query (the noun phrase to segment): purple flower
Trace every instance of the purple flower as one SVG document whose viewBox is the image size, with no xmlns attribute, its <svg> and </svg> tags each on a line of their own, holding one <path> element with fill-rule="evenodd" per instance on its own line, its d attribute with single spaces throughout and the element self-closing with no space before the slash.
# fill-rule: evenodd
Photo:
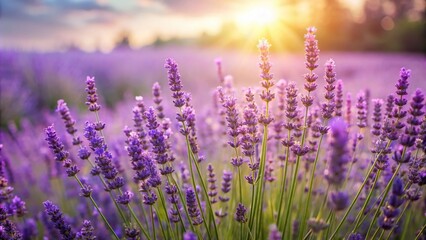
<svg viewBox="0 0 426 240">
<path fill-rule="evenodd" d="M 340 211 L 345 209 L 349 204 L 349 194 L 348 196 L 347 192 L 339 191 L 335 191 L 330 193 L 330 202 L 331 208 L 335 211 Z"/>
<path fill-rule="evenodd" d="M 217 74 L 219 81 L 220 84 L 223 84 L 224 82 L 224 77 L 222 69 L 222 60 L 220 58 L 216 58 L 215 61 L 217 69 Z"/>
<path fill-rule="evenodd" d="M 387 96 L 386 103 L 386 110 L 385 108 L 386 114 L 384 115 L 388 118 L 392 118 L 393 116 L 392 111 L 393 113 L 394 106 L 395 96 L 392 94 L 391 94 Z"/>
<path fill-rule="evenodd" d="M 417 137 L 419 133 L 419 129 L 418 127 L 422 122 L 419 118 L 424 115 L 423 106 L 424 108 L 424 96 L 421 90 L 417 89 L 412 98 L 412 100 L 410 103 L 409 116 L 407 119 L 407 124 L 409 125 L 406 125 L 404 133 L 401 135 L 400 140 L 401 145 L 409 147 L 415 146 L 414 145 Z"/>
<path fill-rule="evenodd" d="M 306 68 L 312 71 L 318 67 L 317 62 L 319 58 L 319 55 L 318 42 L 316 38 L 315 34 L 317 30 L 315 27 L 311 27 L 307 28 L 307 34 L 305 34 L 305 62 Z"/>
<path fill-rule="evenodd" d="M 51 149 L 55 156 L 55 160 L 62 163 L 62 164 L 66 169 L 66 171 L 69 177 L 75 176 L 79 171 L 78 167 L 72 163 L 72 162 L 69 158 L 69 154 L 68 152 L 64 150 L 64 146 L 63 144 L 57 136 L 56 132 L 53 126 L 53 124 L 45 129 L 46 136 L 45 140 L 46 140 L 48 144 L 50 149 Z"/>
<path fill-rule="evenodd" d="M 161 93 L 161 88 L 158 82 L 156 82 L 153 84 L 152 91 L 153 97 L 153 101 L 156 105 L 157 115 L 159 119 L 163 119 L 165 116 L 163 111 L 164 109 L 162 105 L 161 105 L 163 98 L 162 100 Z"/>
<path fill-rule="evenodd" d="M 402 181 L 398 176 L 393 183 L 392 188 L 392 192 L 385 207 L 382 209 L 383 213 L 383 214 L 379 219 L 378 223 L 381 228 L 385 230 L 389 230 L 394 227 L 394 223 L 399 214 L 399 206 L 401 206 L 404 201 L 403 197 L 404 193 L 404 186 Z"/>
<path fill-rule="evenodd" d="M 284 124 L 284 125 L 287 130 L 291 130 L 295 129 L 295 128 L 294 124 L 290 124 L 289 122 L 291 122 L 295 120 L 298 116 L 297 106 L 298 100 L 297 102 L 298 90 L 294 82 L 291 82 L 287 85 L 286 90 L 286 101 L 287 103 L 286 108 L 286 112 L 285 114 L 288 120 L 286 124 Z"/>
<path fill-rule="evenodd" d="M 334 92 L 335 88 L 334 82 L 336 81 L 336 77 L 335 79 L 336 74 L 334 68 L 335 68 L 335 64 L 334 60 L 330 59 L 326 62 L 325 69 L 325 75 L 324 79 L 327 83 L 324 87 L 326 91 L 325 95 L 325 99 L 328 101 L 322 105 L 322 114 L 324 119 L 328 119 L 332 118 L 335 107 L 335 104 L 334 100 L 335 96 Z"/>
<path fill-rule="evenodd" d="M 348 238 L 348 240 L 363 240 L 365 239 L 361 234 L 357 233 L 351 233 Z"/>
<path fill-rule="evenodd" d="M 223 171 L 222 181 L 222 185 L 221 189 L 224 194 L 228 193 L 231 189 L 232 173 L 233 172 L 227 171 Z M 229 201 L 229 197 L 221 196 L 219 196 L 219 198 L 222 202 L 226 202 Z"/>
<path fill-rule="evenodd" d="M 103 137 L 99 136 L 98 132 L 96 131 L 94 123 L 86 122 L 85 130 L 84 135 L 89 142 L 90 149 L 95 153 L 95 162 L 97 166 L 102 174 L 107 180 L 108 189 L 104 189 L 108 191 L 112 189 L 116 189 L 121 188 L 124 184 L 124 179 L 118 175 L 118 171 L 116 167 L 112 161 L 112 154 L 108 151 L 107 146 L 105 142 Z"/>
<path fill-rule="evenodd" d="M 274 138 L 278 140 L 279 140 L 283 137 L 282 134 L 282 129 L 284 124 L 285 110 L 285 99 L 287 82 L 283 79 L 281 79 L 276 83 L 277 89 L 277 98 L 278 102 L 277 107 L 276 120 L 274 124 L 274 128 L 275 134 Z"/>
<path fill-rule="evenodd" d="M 239 128 L 241 124 L 239 120 L 239 116 L 236 105 L 236 98 L 228 96 L 225 99 L 223 106 L 226 110 L 226 117 L 228 129 L 228 135 L 232 138 L 230 139 L 232 140 L 227 143 L 233 148 L 238 148 L 239 146 L 239 141 L 234 140 L 239 136 Z"/>
<path fill-rule="evenodd" d="M 348 92 L 347 94 L 346 101 L 346 112 L 345 119 L 348 125 L 351 126 L 352 124 L 352 120 L 351 122 L 352 113 L 351 115 L 352 111 L 351 109 L 352 107 L 352 98 L 351 93 Z"/>
<path fill-rule="evenodd" d="M 179 204 L 179 200 L 177 195 L 178 191 L 177 187 L 174 185 L 167 183 L 165 187 L 165 193 L 169 195 L 168 199 L 175 207 L 176 208 L 171 207 L 169 210 L 169 218 L 171 221 L 175 223 L 180 221 L 180 216 L 178 202 Z"/>
<path fill-rule="evenodd" d="M 62 213 L 59 208 L 50 201 L 46 201 L 43 203 L 45 208 L 45 213 L 50 216 L 50 220 L 54 225 L 56 229 L 60 232 L 62 239 L 67 240 L 71 240 L 76 238 L 76 234 L 72 229 L 70 225 L 71 224 L 66 223 Z"/>
<path fill-rule="evenodd" d="M 247 210 L 242 203 L 238 203 L 238 205 L 236 209 L 235 218 L 236 221 L 241 223 L 245 223 L 247 221 L 246 214 Z"/>
<path fill-rule="evenodd" d="M 337 86 L 335 100 L 335 116 L 338 117 L 342 117 L 343 115 L 342 111 L 343 105 L 343 82 L 340 78 L 338 81 L 337 79 Z"/>
<path fill-rule="evenodd" d="M 410 76 L 410 70 L 406 70 L 405 68 L 401 68 L 400 73 L 400 78 L 395 86 L 397 87 L 396 94 L 400 97 L 396 97 L 394 100 L 394 104 L 398 107 L 394 109 L 393 113 L 393 117 L 397 119 L 398 119 L 395 123 L 395 127 L 398 129 L 402 129 L 405 125 L 403 121 L 400 121 L 407 115 L 407 111 L 403 110 L 403 107 L 407 104 L 407 100 L 404 96 L 408 95 L 407 91 L 409 84 L 408 79 Z"/>
<path fill-rule="evenodd" d="M 37 223 L 36 222 L 33 218 L 28 218 L 25 222 L 22 231 L 22 238 L 25 239 L 36 239 L 36 238 L 38 235 Z"/>
<path fill-rule="evenodd" d="M 0 239 L 13 239 L 19 240 L 17 239 L 22 239 L 22 235 L 18 230 L 14 223 L 8 219 L 8 215 L 6 210 L 4 207 L 0 207 Z"/>
<path fill-rule="evenodd" d="M 144 114 L 145 110 L 145 106 L 143 101 L 143 97 L 139 96 L 138 96 L 134 99 L 136 99 L 136 106 L 132 109 L 133 115 L 133 120 L 136 133 L 137 131 L 138 136 L 142 142 L 143 149 L 145 150 L 149 149 L 149 146 L 147 138 L 147 134 L 144 128 L 145 118 Z"/>
<path fill-rule="evenodd" d="M 76 122 L 75 121 L 72 117 L 66 103 L 63 99 L 59 99 L 57 103 L 57 109 L 56 111 L 60 114 L 62 119 L 63 119 L 66 129 L 69 134 L 73 135 L 73 145 L 78 145 L 82 143 L 81 139 L 79 137 L 75 137 L 74 135 L 77 131 L 77 130 L 74 126 Z"/>
<path fill-rule="evenodd" d="M 319 54 L 318 43 L 315 36 L 316 28 L 310 26 L 307 30 L 307 34 L 305 34 L 305 65 L 309 72 L 310 73 L 305 74 L 304 77 L 306 81 L 304 85 L 305 89 L 309 93 L 315 91 L 317 87 L 316 79 L 317 81 L 318 76 L 313 72 L 318 66 L 317 62 L 319 58 Z M 307 108 L 313 104 L 313 97 L 308 94 L 302 97 L 302 102 Z"/>
<path fill-rule="evenodd" d="M 198 239 L 197 235 L 192 232 L 188 231 L 189 232 L 185 232 L 183 238 L 185 240 L 196 240 Z"/>
<path fill-rule="evenodd" d="M 408 70 L 403 67 L 400 71 L 400 78 L 395 86 L 397 89 L 396 94 L 400 96 L 408 95 L 407 90 L 409 85 L 408 78 L 409 78 L 411 74 L 411 70 L 408 69 Z M 395 102 L 395 104 L 400 107 L 402 102 L 401 101 L 396 99 Z M 406 105 L 404 104 L 402 104 L 402 105 Z"/>
<path fill-rule="evenodd" d="M 89 220 L 84 220 L 83 223 L 83 225 L 80 231 L 77 233 L 76 238 L 80 240 L 93 240 L 97 239 L 94 233 L 94 228 Z"/>
<path fill-rule="evenodd" d="M 208 171 L 208 180 L 207 180 L 209 184 L 208 186 L 209 188 L 208 194 L 211 199 L 210 200 L 212 204 L 216 203 L 217 202 L 216 198 L 217 194 L 217 188 L 215 183 L 216 181 L 216 179 L 213 167 L 211 164 L 209 164 L 207 169 Z"/>
<path fill-rule="evenodd" d="M 136 172 L 133 178 L 135 181 L 140 183 L 140 189 L 144 194 L 143 200 L 145 204 L 151 205 L 155 203 L 157 199 L 156 193 L 151 192 L 151 188 L 155 188 L 161 185 L 161 179 L 152 158 L 148 152 L 143 151 L 140 140 L 135 132 L 131 132 L 127 140 L 127 145 L 126 149 L 128 154 L 131 158 L 131 163 L 132 169 Z"/>
<path fill-rule="evenodd" d="M 282 233 L 280 232 L 275 224 L 273 224 L 269 226 L 269 231 L 268 240 L 281 240 L 282 238 Z"/>
<path fill-rule="evenodd" d="M 404 155 L 404 148 L 401 146 L 400 146 L 394 151 L 393 156 L 393 160 L 394 160 L 398 163 L 406 163 L 410 161 L 411 157 L 411 152 L 407 151 L 406 150 Z M 400 140 L 403 141 L 405 140 Z"/>
<path fill-rule="evenodd" d="M 203 221 L 203 219 L 201 217 L 196 198 L 194 190 L 192 188 L 188 188 L 186 191 L 186 202 L 188 211 L 192 221 L 193 225 L 198 225 L 202 223 Z"/>
<path fill-rule="evenodd" d="M 126 191 L 121 195 L 119 195 L 117 199 L 116 199 L 118 203 L 122 204 L 123 205 L 128 205 L 133 197 L 135 195 L 130 191 Z"/>
<path fill-rule="evenodd" d="M 145 113 L 145 116 L 147 120 L 147 125 L 146 125 L 149 130 L 150 141 L 152 146 L 152 151 L 154 154 L 156 162 L 161 166 L 160 172 L 163 175 L 171 174 L 174 170 L 171 166 L 166 166 L 167 162 L 172 161 L 167 151 L 168 147 L 166 142 L 166 138 L 163 133 L 159 128 L 160 125 L 158 124 L 154 110 L 151 106 Z"/>
<path fill-rule="evenodd" d="M 373 113 L 373 124 L 371 132 L 373 135 L 378 136 L 381 134 L 382 115 L 382 111 L 381 109 L 383 104 L 383 100 L 381 99 L 373 99 L 374 108 Z"/>
<path fill-rule="evenodd" d="M 272 80 L 273 76 L 274 75 L 270 73 L 271 66 L 272 66 L 269 60 L 269 49 L 271 45 L 270 45 L 266 39 L 261 39 L 258 44 L 258 48 L 260 52 L 260 61 L 259 66 L 261 70 L 261 74 L 260 76 L 262 79 L 261 84 L 264 89 L 260 95 L 261 99 L 266 102 L 269 102 L 275 98 L 274 93 L 272 93 L 270 88 L 274 87 L 274 83 Z"/>
<path fill-rule="evenodd" d="M 367 125 L 367 104 L 365 92 L 361 91 L 358 95 L 357 98 L 357 102 L 356 106 L 358 110 L 357 115 L 357 126 L 360 128 L 365 128 Z"/>
<path fill-rule="evenodd" d="M 83 184 L 83 188 L 82 186 L 80 195 L 84 197 L 88 197 L 87 198 L 91 196 L 93 190 L 91 186 L 87 184 Z"/>
<path fill-rule="evenodd" d="M 27 211 L 26 207 L 26 203 L 17 196 L 14 196 L 11 203 L 9 207 L 11 210 L 13 215 L 20 217 L 24 216 Z"/>
<path fill-rule="evenodd" d="M 246 97 L 247 105 L 244 109 L 244 113 L 243 116 L 244 120 L 238 131 L 242 135 L 240 139 L 241 146 L 243 150 L 243 154 L 248 157 L 252 157 L 254 156 L 256 144 L 260 142 L 257 123 L 258 123 L 258 116 L 257 118 L 258 111 L 257 106 L 254 100 L 254 95 L 250 89 L 248 89 L 245 95 Z"/>
<path fill-rule="evenodd" d="M 347 146 L 349 141 L 347 125 L 342 119 L 338 118 L 331 124 L 331 136 L 329 146 L 330 144 L 330 153 L 327 159 L 328 159 L 327 169 L 325 171 L 325 177 L 329 183 L 333 185 L 338 186 L 342 184 L 345 179 L 346 171 L 346 165 L 350 160 L 349 151 Z"/>
<path fill-rule="evenodd" d="M 131 227 L 127 227 L 129 228 L 125 228 L 125 235 L 127 240 L 139 240 L 140 238 L 140 231 L 138 229 Z"/>
<path fill-rule="evenodd" d="M 168 73 L 169 87 L 172 92 L 172 97 L 174 98 L 173 102 L 175 106 L 179 108 L 185 105 L 185 102 L 184 93 L 182 90 L 183 87 L 181 82 L 180 75 L 178 69 L 178 67 L 175 61 L 169 58 L 170 59 L 166 59 L 166 62 L 165 67 L 168 71 Z"/>
<path fill-rule="evenodd" d="M 95 112 L 99 111 L 101 107 L 97 102 L 98 100 L 97 89 L 95 85 L 95 79 L 96 78 L 87 76 L 86 80 L 86 84 L 87 100 L 86 105 L 89 106 L 89 110 L 93 112 Z"/>
</svg>

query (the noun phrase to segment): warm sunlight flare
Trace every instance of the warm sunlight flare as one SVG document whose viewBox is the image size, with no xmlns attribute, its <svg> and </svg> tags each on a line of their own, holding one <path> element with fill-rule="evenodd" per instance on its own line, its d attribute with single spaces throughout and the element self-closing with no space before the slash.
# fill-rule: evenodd
<svg viewBox="0 0 426 240">
<path fill-rule="evenodd" d="M 276 10 L 276 6 L 272 4 L 267 4 L 259 2 L 259 3 L 248 6 L 239 13 L 237 14 L 236 19 L 238 25 L 243 28 L 249 28 L 254 26 L 258 26 L 263 27 L 273 24 L 278 18 L 278 14 Z"/>
</svg>

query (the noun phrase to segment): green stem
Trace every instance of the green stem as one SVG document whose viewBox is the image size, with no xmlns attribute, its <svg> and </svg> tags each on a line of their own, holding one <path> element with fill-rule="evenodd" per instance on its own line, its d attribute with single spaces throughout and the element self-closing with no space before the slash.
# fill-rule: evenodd
<svg viewBox="0 0 426 240">
<path fill-rule="evenodd" d="M 132 216 L 135 220 L 140 229 L 147 239 L 151 239 L 145 229 L 140 221 L 133 210 L 129 204 L 127 206 Z"/>
<path fill-rule="evenodd" d="M 287 227 L 289 224 L 291 209 L 293 197 L 295 192 L 295 188 L 297 180 L 298 171 L 300 160 L 300 156 L 298 156 L 296 160 L 296 164 L 294 173 L 293 174 L 293 178 L 291 187 L 290 191 L 290 195 L 288 201 L 285 218 L 284 227 L 283 233 L 286 233 Z"/>
<path fill-rule="evenodd" d="M 294 193 L 295 191 L 295 187 L 297 179 L 299 165 L 301 157 L 302 156 L 298 155 L 296 160 L 296 164 L 295 171 L 293 175 L 292 183 L 289 197 L 288 204 L 286 211 L 286 215 L 284 225 L 285 223 L 283 233 L 286 233 L 287 225 L 289 225 L 290 215 Z M 300 147 L 303 148 L 304 146 L 305 141 L 307 132 L 307 119 L 309 110 L 309 106 L 305 106 L 305 111 L 303 129 Z M 310 97 L 310 93 L 308 90 L 308 94 L 307 97 Z"/>
<path fill-rule="evenodd" d="M 189 165 L 190 169 L 192 186 L 195 193 L 196 198 L 198 206 L 200 210 L 201 216 L 203 220 L 203 223 L 206 229 L 208 236 L 209 239 L 211 239 L 211 235 L 209 227 L 204 216 L 204 212 L 202 211 L 201 202 L 199 198 L 198 194 L 196 191 L 195 175 L 193 169 L 192 164 L 196 162 L 191 156 L 192 152 L 190 148 L 190 146 L 188 136 L 186 136 L 187 148 L 189 161 Z M 189 218 L 189 221 L 191 221 L 191 218 Z M 201 174 L 199 174 L 200 176 L 201 179 Z M 193 160 L 194 161 L 191 161 L 191 159 Z"/>
<path fill-rule="evenodd" d="M 123 212 L 119 206 L 111 191 L 108 191 L 109 194 L 111 198 L 125 225 L 129 226 L 129 222 L 128 222 L 126 217 L 125 217 Z M 102 183 L 105 189 L 107 189 L 107 185 L 104 179 L 101 175 L 98 175 L 98 176 Z M 95 164 L 88 158 L 87 160 L 92 168 L 96 167 L 95 166 Z M 79 145 L 80 150 L 81 149 L 83 148 L 83 147 L 81 143 Z M 75 136 L 73 133 L 73 138 L 75 138 Z"/>
<path fill-rule="evenodd" d="M 156 240 L 156 235 L 155 226 L 154 215 L 153 211 L 153 207 L 151 204 L 150 209 L 151 215 L 151 219 L 153 234 L 153 239 Z"/>
<path fill-rule="evenodd" d="M 290 147 L 286 147 L 286 156 L 284 170 L 284 175 L 281 182 L 281 189 L 280 193 L 278 210 L 277 219 L 277 225 L 278 229 L 281 229 L 282 218 L 281 215 L 283 210 L 282 209 L 282 203 L 285 201 L 284 194 L 286 191 L 286 183 L 288 168 L 289 161 Z M 290 140 L 291 136 L 291 132 L 289 129 L 287 139 Z"/>
<path fill-rule="evenodd" d="M 158 194 L 159 194 L 161 203 L 164 211 L 164 216 L 165 216 L 167 220 L 166 222 L 168 227 L 168 231 L 169 237 L 173 237 L 171 238 L 176 239 L 176 237 L 174 236 L 172 236 L 173 231 L 171 225 L 170 220 L 168 216 L 167 208 L 163 192 L 161 190 L 158 186 L 157 188 Z M 160 220 L 160 224 L 161 226 L 161 222 Z"/>
<path fill-rule="evenodd" d="M 260 238 L 259 234 L 261 234 L 262 224 L 262 218 L 263 214 L 262 207 L 263 209 L 264 183 L 265 168 L 266 162 L 267 141 L 268 139 L 268 127 L 266 124 L 264 127 L 264 133 L 262 143 L 262 148 L 260 160 L 260 167 L 258 177 L 259 182 L 258 185 L 256 207 L 257 215 L 258 213 L 256 228 L 256 238 Z M 268 101 L 266 104 L 266 118 L 268 118 L 269 106 Z"/>
<path fill-rule="evenodd" d="M 321 135 L 316 153 L 316 157 L 314 161 L 314 164 L 311 173 L 311 177 L 310 177 L 308 194 L 306 202 L 304 214 L 302 220 L 302 227 L 300 232 L 301 234 L 300 235 L 301 237 L 304 232 L 306 227 L 306 223 L 308 216 L 309 208 L 311 200 L 311 196 L 312 192 L 315 173 L 316 168 L 319 157 L 320 149 L 323 138 L 324 135 Z"/>
<path fill-rule="evenodd" d="M 355 233 L 360 225 L 361 225 L 363 221 L 361 220 L 364 213 L 365 209 L 367 206 L 372 196 L 372 194 L 374 191 L 375 186 L 380 176 L 381 172 L 379 169 L 375 177 L 373 184 L 365 201 L 356 219 L 357 219 L 354 229 L 353 228 L 352 233 Z"/>
<path fill-rule="evenodd" d="M 313 230 L 309 230 L 305 236 L 304 235 L 303 240 L 305 240 L 309 239 L 310 235 L 311 237 L 312 231 Z"/>
<path fill-rule="evenodd" d="M 394 180 L 398 173 L 401 166 L 401 163 L 398 163 L 397 170 L 396 168 L 395 172 L 387 185 L 385 189 L 384 194 L 380 202 L 379 206 L 378 206 L 374 215 L 373 219 L 370 224 L 366 235 L 366 239 L 368 239 L 368 236 L 372 229 L 381 210 L 381 208 L 383 205 L 390 190 Z M 402 158 L 404 157 L 405 149 L 405 147 L 402 154 Z"/>
<path fill-rule="evenodd" d="M 426 224 L 424 225 L 423 226 L 419 232 L 416 236 L 415 240 L 421 239 L 420 238 L 421 236 L 424 230 L 425 232 L 426 228 Z"/>
<path fill-rule="evenodd" d="M 203 177 L 199 168 L 198 164 L 198 160 L 195 156 L 190 147 L 190 144 L 188 136 L 186 134 L 185 138 L 187 147 L 188 157 L 193 188 L 194 188 L 194 192 L 196 190 L 195 177 L 192 167 L 191 159 L 192 159 L 197 171 L 202 187 L 205 196 L 207 200 L 207 203 L 210 215 L 214 216 L 214 215 L 211 203 L 210 203 L 208 194 L 205 182 L 204 183 Z M 205 226 L 210 240 L 211 238 L 210 229 L 208 225 L 205 220 L 204 214 L 201 207 L 201 202 L 200 202 L 198 194 L 195 194 L 196 196 L 197 201 L 203 220 Z M 216 238 L 220 238 L 219 237 L 216 224 L 214 217 L 213 218 L 213 224 L 215 232 Z M 187 128 L 185 122 L 181 122 L 183 129 L 186 130 Z M 182 107 L 179 108 L 181 115 L 182 113 Z"/>
<path fill-rule="evenodd" d="M 89 198 L 92 203 L 101 217 L 107 227 L 114 236 L 116 239 L 120 239 L 115 232 L 104 215 L 100 210 L 97 204 L 91 195 Z M 79 184 L 82 188 L 84 187 L 82 183 L 78 177 L 76 176 L 78 175 L 74 175 L 74 177 Z"/>
<path fill-rule="evenodd" d="M 183 206 L 185 202 L 185 199 L 181 190 L 179 186 L 173 176 L 170 177 L 174 185 L 175 186 L 177 187 L 179 195 L 181 202 Z M 181 222 L 184 229 L 186 232 L 185 226 L 182 219 L 178 206 L 176 204 L 176 207 L 178 210 Z M 187 219 L 191 219 L 188 211 L 186 207 L 183 207 L 184 210 L 186 215 Z M 188 221 L 190 224 L 191 229 L 194 233 L 195 231 L 195 229 L 193 223 L 192 225 L 192 221 Z"/>
<path fill-rule="evenodd" d="M 329 238 L 330 240 L 334 238 L 339 231 L 341 227 L 345 221 L 348 216 L 350 212 L 354 206 L 360 195 L 364 187 L 367 182 L 368 178 L 373 170 L 377 161 L 379 156 L 382 154 L 383 150 L 382 151 L 378 153 L 373 163 L 370 167 L 362 184 L 355 197 L 351 203 L 349 207 L 346 211 L 343 217 L 339 223 L 336 229 L 333 233 L 331 237 Z M 388 141 L 387 145 L 385 149 L 387 149 L 389 146 L 391 142 L 392 141 Z"/>
<path fill-rule="evenodd" d="M 373 235 L 371 239 L 377 239 L 375 238 L 378 233 L 381 229 L 382 228 L 377 228 Z M 376 238 L 379 239 L 381 238 Z"/>
<path fill-rule="evenodd" d="M 320 207 L 318 214 L 316 218 L 318 220 L 320 220 L 322 216 L 323 210 L 326 204 L 329 192 L 330 186 L 330 184 L 328 184 L 327 187 L 324 197 L 323 201 Z"/>
<path fill-rule="evenodd" d="M 401 235 L 401 239 L 405 239 L 405 237 L 407 233 L 408 226 L 410 222 L 410 219 L 412 214 L 412 210 L 409 210 L 408 214 L 407 214 L 405 222 L 403 231 Z M 402 214 L 401 215 L 402 217 Z"/>
</svg>

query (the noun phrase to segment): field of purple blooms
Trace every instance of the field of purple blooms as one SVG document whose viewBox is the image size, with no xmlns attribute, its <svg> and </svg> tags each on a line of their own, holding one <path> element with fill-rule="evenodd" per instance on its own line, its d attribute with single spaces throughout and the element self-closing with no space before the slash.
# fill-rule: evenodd
<svg viewBox="0 0 426 240">
<path fill-rule="evenodd" d="M 0 130 L 0 239 L 292 239 L 426 239 L 426 110 L 424 97 L 426 68 L 424 56 L 378 57 L 374 54 L 359 54 L 319 53 L 315 28 L 308 28 L 305 37 L 305 56 L 271 56 L 268 40 L 260 40 L 258 46 L 260 56 L 255 61 L 250 54 L 225 53 L 214 64 L 211 53 L 203 52 L 194 58 L 172 49 L 155 49 L 141 62 L 140 52 L 114 53 L 116 59 L 98 54 L 87 55 L 79 53 L 44 55 L 5 52 L 0 70 L 2 77 L 1 120 L 8 123 L 17 118 L 20 124 L 9 124 Z M 128 65 L 103 69 L 94 65 L 110 66 L 129 59 L 141 68 Z M 53 100 L 56 111 L 39 110 L 47 108 Z M 26 59 L 33 67 L 24 68 Z M 135 86 L 129 93 L 124 86 Z M 86 78 L 85 84 L 78 80 Z"/>
</svg>

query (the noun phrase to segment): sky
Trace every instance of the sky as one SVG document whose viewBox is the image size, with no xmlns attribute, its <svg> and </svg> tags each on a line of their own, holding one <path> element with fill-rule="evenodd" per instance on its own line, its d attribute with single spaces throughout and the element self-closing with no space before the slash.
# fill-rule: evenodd
<svg viewBox="0 0 426 240">
<path fill-rule="evenodd" d="M 158 36 L 165 39 L 173 37 L 195 37 L 204 32 L 212 34 L 218 32 L 224 21 L 242 19 L 247 22 L 246 27 L 250 27 L 250 22 L 244 14 L 249 13 L 259 7 L 252 7 L 251 11 L 245 7 L 257 3 L 264 3 L 268 1 L 254 0 L 0 0 L 0 48 L 14 48 L 26 50 L 49 51 L 64 49 L 71 45 L 76 45 L 86 51 L 92 51 L 96 50 L 107 51 L 112 49 L 122 33 L 127 32 L 131 34 L 132 46 L 137 47 L 152 43 Z M 362 5 L 363 0 L 346 0 L 354 11 Z"/>
</svg>

